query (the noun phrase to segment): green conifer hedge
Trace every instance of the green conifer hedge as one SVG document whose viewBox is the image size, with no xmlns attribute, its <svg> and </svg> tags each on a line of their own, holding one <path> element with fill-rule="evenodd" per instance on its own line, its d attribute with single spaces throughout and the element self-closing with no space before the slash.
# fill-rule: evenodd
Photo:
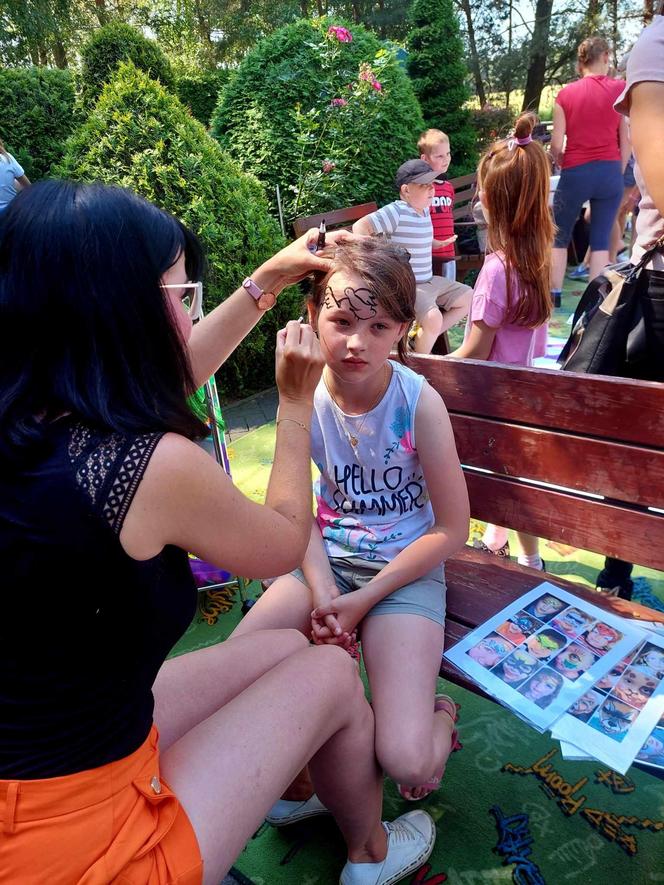
<svg viewBox="0 0 664 885">
<path fill-rule="evenodd" d="M 87 122 L 70 138 L 60 173 L 75 180 L 104 182 L 128 187 L 181 219 L 199 235 L 207 251 L 209 268 L 205 284 L 205 307 L 208 312 L 236 289 L 243 279 L 284 244 L 277 225 L 269 215 L 263 190 L 255 178 L 242 172 L 176 98 L 131 63 L 123 63 L 110 83 L 106 85 Z M 222 397 L 238 397 L 269 386 L 274 380 L 274 342 L 277 328 L 298 313 L 300 295 L 294 290 L 288 290 L 219 372 L 218 380 Z"/>
</svg>

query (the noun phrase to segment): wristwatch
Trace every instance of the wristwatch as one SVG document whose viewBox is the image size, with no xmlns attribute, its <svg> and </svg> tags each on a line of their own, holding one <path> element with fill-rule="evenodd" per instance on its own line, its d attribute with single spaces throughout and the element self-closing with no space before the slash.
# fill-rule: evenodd
<svg viewBox="0 0 664 885">
<path fill-rule="evenodd" d="M 242 287 L 248 292 L 255 301 L 259 310 L 264 311 L 271 309 L 275 305 L 276 299 L 276 295 L 272 292 L 266 292 L 257 285 L 251 278 L 247 277 L 242 283 Z"/>
</svg>

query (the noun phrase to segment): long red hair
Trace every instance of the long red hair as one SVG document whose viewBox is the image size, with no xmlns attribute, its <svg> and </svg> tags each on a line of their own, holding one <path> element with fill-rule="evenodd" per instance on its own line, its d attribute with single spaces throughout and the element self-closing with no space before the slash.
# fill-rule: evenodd
<svg viewBox="0 0 664 885">
<path fill-rule="evenodd" d="M 550 166 L 542 145 L 537 140 L 520 146 L 516 139 L 528 139 L 538 119 L 532 113 L 526 113 L 517 118 L 514 136 L 496 143 L 482 157 L 478 170 L 478 181 L 483 204 L 488 212 L 488 246 L 493 251 L 499 251 L 504 255 L 507 289 L 507 322 L 536 328 L 550 318 L 552 306 L 550 292 L 551 254 L 555 227 L 548 204 L 550 187 Z M 519 295 L 518 299 L 512 298 L 514 278 Z"/>
</svg>

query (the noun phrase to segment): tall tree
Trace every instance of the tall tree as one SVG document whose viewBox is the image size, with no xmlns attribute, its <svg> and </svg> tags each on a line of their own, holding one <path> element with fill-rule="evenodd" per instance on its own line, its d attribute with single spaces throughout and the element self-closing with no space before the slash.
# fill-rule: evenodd
<svg viewBox="0 0 664 885">
<path fill-rule="evenodd" d="M 470 0 L 460 0 L 460 5 L 465 17 L 470 57 L 470 65 L 474 80 L 476 90 L 481 108 L 486 104 L 486 97 L 476 42 L 474 26 Z"/>
<path fill-rule="evenodd" d="M 445 131 L 451 139 L 454 172 L 470 170 L 475 167 L 477 157 L 476 136 L 470 121 L 469 111 L 463 106 L 470 96 L 467 81 L 469 73 L 464 61 L 464 47 L 460 35 L 459 23 L 452 0 L 414 0 L 411 10 L 412 29 L 408 39 L 409 58 L 408 70 L 427 125 Z"/>
<path fill-rule="evenodd" d="M 535 21 L 529 54 L 529 61 L 522 110 L 538 110 L 542 91 L 545 84 L 546 67 L 549 48 L 549 40 L 553 0 L 537 0 L 535 15 Z"/>
</svg>

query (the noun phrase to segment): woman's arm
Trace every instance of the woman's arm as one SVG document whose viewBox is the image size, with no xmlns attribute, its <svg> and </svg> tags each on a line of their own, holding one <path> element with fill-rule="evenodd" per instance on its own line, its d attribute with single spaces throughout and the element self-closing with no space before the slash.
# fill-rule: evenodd
<svg viewBox="0 0 664 885">
<path fill-rule="evenodd" d="M 662 146 L 664 142 L 664 82 L 649 81 L 636 84 L 631 90 L 630 122 L 632 143 L 636 159 L 646 184 L 647 191 L 660 214 L 664 219 L 664 170 L 662 164 Z"/>
<path fill-rule="evenodd" d="M 483 320 L 472 321 L 470 332 L 467 337 L 459 347 L 454 351 L 446 356 L 449 358 L 469 358 L 481 360 L 487 360 L 489 356 L 497 331 L 497 329 L 487 325 Z"/>
<path fill-rule="evenodd" d="M 310 431 L 313 397 L 323 366 L 319 345 L 311 327 L 292 322 L 279 334 L 277 350 L 277 380 L 280 396 L 275 455 L 264 507 L 252 502 L 238 491 L 220 466 L 196 444 L 175 434 L 167 434 L 158 444 L 128 512 L 120 537 L 123 548 L 133 559 L 144 560 L 156 555 L 168 544 L 175 545 L 234 573 L 249 577 L 261 577 L 286 573 L 301 563 L 309 540 L 311 523 Z"/>
<path fill-rule="evenodd" d="M 197 386 L 203 385 L 225 361 L 261 318 L 263 314 L 250 294 L 240 287 L 193 328 L 188 347 L 194 379 Z M 331 267 L 331 260 L 320 257 L 310 251 L 308 245 L 317 243 L 318 229 L 312 229 L 272 257 L 251 274 L 251 279 L 266 292 L 273 292 L 276 296 L 286 287 L 301 280 L 314 271 L 326 272 Z M 327 239 L 330 243 L 342 239 L 352 238 L 346 231 L 329 233 Z"/>
<path fill-rule="evenodd" d="M 556 165 L 560 166 L 562 162 L 564 151 L 564 140 L 566 132 L 566 120 L 563 108 L 556 102 L 553 108 L 553 127 L 550 145 L 550 153 Z"/>
<path fill-rule="evenodd" d="M 430 529 L 403 550 L 361 589 L 341 597 L 313 613 L 318 620 L 330 613 L 336 613 L 341 628 L 348 632 L 382 599 L 397 589 L 417 579 L 435 568 L 463 546 L 468 536 L 470 514 L 467 489 L 457 454 L 451 423 L 442 399 L 426 382 L 420 395 L 415 418 L 415 438 L 419 457 L 434 513 L 434 523 Z"/>
<path fill-rule="evenodd" d="M 22 190 L 26 187 L 30 186 L 31 183 L 28 177 L 24 174 L 15 179 L 15 185 L 18 191 Z"/>
<path fill-rule="evenodd" d="M 621 158 L 621 164 L 622 172 L 624 173 L 632 152 L 632 146 L 630 138 L 629 126 L 625 117 L 621 117 L 619 129 L 619 143 Z"/>
</svg>

